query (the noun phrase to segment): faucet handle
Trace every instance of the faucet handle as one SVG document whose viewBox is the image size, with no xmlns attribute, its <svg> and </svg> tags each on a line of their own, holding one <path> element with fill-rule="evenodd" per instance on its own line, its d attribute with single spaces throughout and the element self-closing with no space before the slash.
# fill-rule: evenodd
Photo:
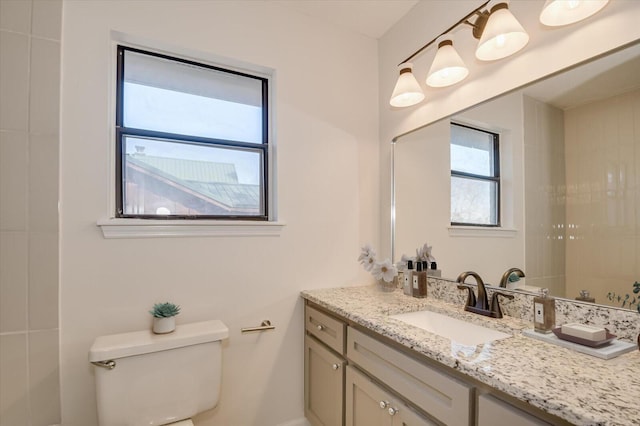
<svg viewBox="0 0 640 426">
<path fill-rule="evenodd" d="M 499 291 L 495 291 L 492 296 L 490 306 L 491 316 L 495 318 L 503 318 L 503 313 L 501 307 L 499 303 L 499 296 L 509 299 L 513 300 L 514 296 L 510 294 L 504 293 Z"/>
<path fill-rule="evenodd" d="M 458 283 L 457 288 L 461 290 L 467 289 L 468 291 L 468 295 L 467 299 L 466 304 L 465 306 L 470 307 L 475 307 L 476 303 L 476 297 L 472 286 L 468 284 L 459 284 Z"/>
</svg>

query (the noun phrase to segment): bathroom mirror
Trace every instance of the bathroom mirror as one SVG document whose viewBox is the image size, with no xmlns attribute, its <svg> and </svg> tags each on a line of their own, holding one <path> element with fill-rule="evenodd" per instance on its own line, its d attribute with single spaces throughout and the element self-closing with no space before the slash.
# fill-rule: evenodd
<svg viewBox="0 0 640 426">
<path fill-rule="evenodd" d="M 596 303 L 636 310 L 638 305 L 628 305 L 635 295 L 633 285 L 640 277 L 640 43 L 635 43 L 583 64 L 415 130 L 396 139 L 393 145 L 393 251 L 396 263 L 403 253 L 414 257 L 416 248 L 425 243 L 431 245 L 443 277 L 455 279 L 460 272 L 473 269 L 492 285 L 497 285 L 507 268 L 518 267 L 524 270 L 526 278 L 508 284 L 509 288 L 533 291 L 546 286 L 554 296 L 575 299 L 585 289 Z M 498 133 L 500 137 L 501 193 L 501 227 L 450 227 L 450 122 L 458 123 Z"/>
</svg>

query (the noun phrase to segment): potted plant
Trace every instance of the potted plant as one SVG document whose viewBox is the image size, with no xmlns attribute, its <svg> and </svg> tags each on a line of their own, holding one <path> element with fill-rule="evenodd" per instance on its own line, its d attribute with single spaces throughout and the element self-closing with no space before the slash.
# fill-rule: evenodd
<svg viewBox="0 0 640 426">
<path fill-rule="evenodd" d="M 174 304 L 169 302 L 163 303 L 156 303 L 153 308 L 149 313 L 153 316 L 153 332 L 157 334 L 164 334 L 169 333 L 175 330 L 175 316 L 180 313 L 180 306 Z"/>
</svg>

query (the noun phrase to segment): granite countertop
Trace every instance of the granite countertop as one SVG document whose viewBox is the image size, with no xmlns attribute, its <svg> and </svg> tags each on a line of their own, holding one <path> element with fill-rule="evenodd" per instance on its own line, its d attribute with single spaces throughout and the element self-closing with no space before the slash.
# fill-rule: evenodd
<svg viewBox="0 0 640 426">
<path fill-rule="evenodd" d="M 609 360 L 597 358 L 524 336 L 520 331 L 532 328 L 532 324 L 507 316 L 501 319 L 493 319 L 464 311 L 463 307 L 432 298 L 420 299 L 405 296 L 400 289 L 390 293 L 382 293 L 373 286 L 302 291 L 302 297 L 336 314 L 401 344 L 479 381 L 576 425 L 640 425 L 638 406 L 640 402 L 640 351 L 634 351 Z M 474 346 L 463 346 L 444 338 L 390 317 L 395 314 L 421 310 L 431 310 L 512 334 L 514 337 Z"/>
</svg>

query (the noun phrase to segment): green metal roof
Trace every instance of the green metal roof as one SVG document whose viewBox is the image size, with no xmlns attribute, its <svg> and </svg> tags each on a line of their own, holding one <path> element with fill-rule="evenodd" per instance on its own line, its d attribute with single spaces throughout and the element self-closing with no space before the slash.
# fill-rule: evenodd
<svg viewBox="0 0 640 426">
<path fill-rule="evenodd" d="M 135 159 L 139 163 L 143 163 L 160 170 L 180 180 L 200 182 L 238 183 L 238 179 L 234 163 L 221 163 L 196 160 L 189 160 L 133 154 L 128 157 Z"/>
<path fill-rule="evenodd" d="M 169 158 L 134 154 L 127 156 L 127 161 L 149 171 L 150 173 L 171 181 L 212 200 L 232 208 L 259 208 L 261 195 L 259 185 L 244 184 L 238 183 L 237 175 L 234 164 Z"/>
</svg>

